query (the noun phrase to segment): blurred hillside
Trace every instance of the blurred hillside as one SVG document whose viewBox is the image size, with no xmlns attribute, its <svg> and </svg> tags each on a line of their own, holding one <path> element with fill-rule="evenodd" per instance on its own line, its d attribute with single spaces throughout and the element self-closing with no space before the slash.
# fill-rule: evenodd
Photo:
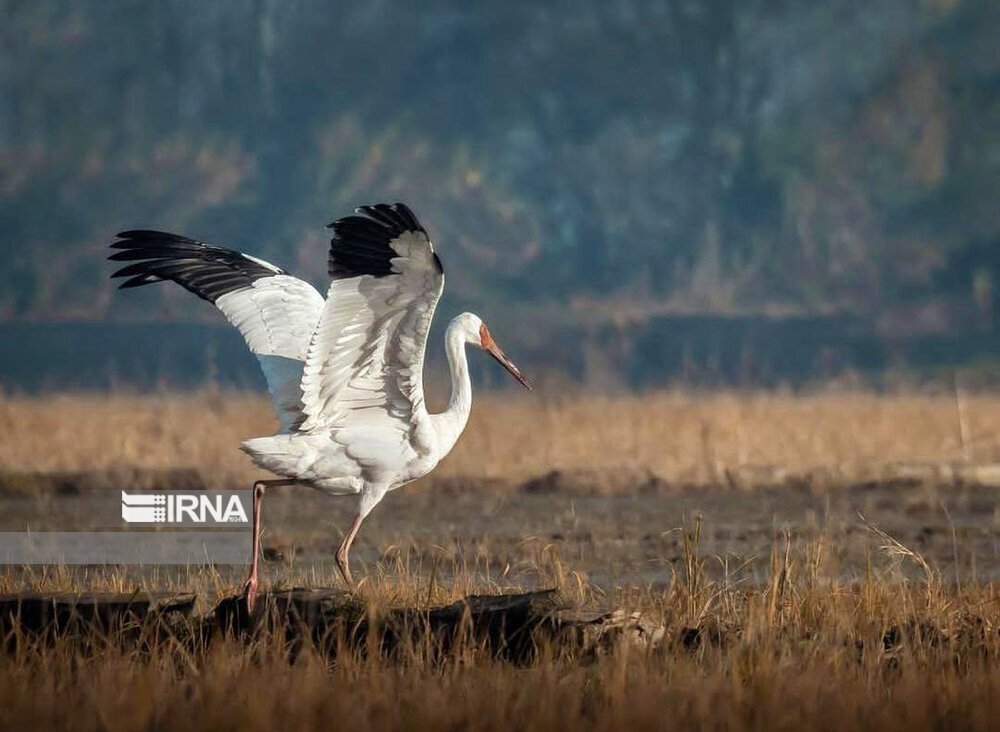
<svg viewBox="0 0 1000 732">
<path fill-rule="evenodd" d="M 512 345 L 539 354 L 545 338 L 574 338 L 561 357 L 594 362 L 583 371 L 615 370 L 678 316 L 805 322 L 825 318 L 888 345 L 884 361 L 907 339 L 964 337 L 996 342 L 992 315 L 1000 267 L 1000 52 L 1000 6 L 992 0 L 833 0 L 825 3 L 749 0 L 454 3 L 284 1 L 4 2 L 0 32 L 0 318 L 6 321 L 147 320 L 217 322 L 217 316 L 177 287 L 113 298 L 105 247 L 117 230 L 134 227 L 164 228 L 261 255 L 319 284 L 325 282 L 326 223 L 367 201 L 407 200 L 434 235 L 449 275 L 445 315 L 469 307 L 500 323 Z M 812 361 L 845 358 L 822 347 Z"/>
</svg>

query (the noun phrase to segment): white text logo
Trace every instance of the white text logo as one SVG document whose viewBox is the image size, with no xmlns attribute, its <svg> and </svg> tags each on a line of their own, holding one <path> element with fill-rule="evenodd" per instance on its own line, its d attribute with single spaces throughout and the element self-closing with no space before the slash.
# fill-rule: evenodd
<svg viewBox="0 0 1000 732">
<path fill-rule="evenodd" d="M 248 518 L 241 502 L 236 494 L 232 494 L 227 497 L 216 491 L 211 495 L 203 494 L 129 494 L 123 491 L 121 510 L 123 521 L 130 523 L 185 523 L 202 524 L 211 522 L 220 523 L 248 523 Z"/>
</svg>

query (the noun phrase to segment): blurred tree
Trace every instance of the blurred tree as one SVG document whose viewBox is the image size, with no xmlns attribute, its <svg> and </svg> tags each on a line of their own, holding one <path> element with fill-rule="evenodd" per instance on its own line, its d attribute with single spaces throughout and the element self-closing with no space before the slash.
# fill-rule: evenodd
<svg viewBox="0 0 1000 732">
<path fill-rule="evenodd" d="M 995 246 L 1000 230 L 993 193 L 1000 182 L 1000 6 L 990 0 L 793 3 L 781 0 L 631 0 L 486 3 L 431 0 L 418 6 L 385 0 L 362 4 L 264 0 L 36 3 L 2 0 L 0 71 L 0 312 L 5 317 L 102 317 L 112 300 L 100 261 L 113 231 L 135 225 L 163 227 L 245 248 L 323 279 L 324 224 L 358 203 L 392 198 L 409 200 L 436 234 L 450 275 L 449 296 L 456 306 L 471 301 L 553 323 L 586 318 L 634 321 L 666 312 L 759 313 L 876 313 L 916 301 L 939 302 L 947 322 L 952 301 L 981 308 L 986 274 L 996 281 Z M 165 290 L 140 296 L 122 311 L 168 318 L 207 317 L 199 307 Z"/>
</svg>

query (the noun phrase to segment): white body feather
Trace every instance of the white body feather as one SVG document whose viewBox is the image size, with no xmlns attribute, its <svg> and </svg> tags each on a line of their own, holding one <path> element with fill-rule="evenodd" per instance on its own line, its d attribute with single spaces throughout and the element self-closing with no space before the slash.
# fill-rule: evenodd
<svg viewBox="0 0 1000 732">
<path fill-rule="evenodd" d="M 292 338 L 282 332 L 291 318 L 261 311 L 258 328 L 245 329 L 230 316 L 242 333 L 252 332 L 256 340 L 246 337 L 252 351 L 261 356 L 260 343 L 269 343 L 269 353 L 261 359 L 267 375 L 275 356 L 283 357 L 279 374 L 267 381 L 279 413 L 293 417 L 277 435 L 246 440 L 242 446 L 258 466 L 332 494 L 361 494 L 362 515 L 368 512 L 386 492 L 425 475 L 452 449 L 469 416 L 472 392 L 463 345 L 478 333 L 479 318 L 459 316 L 449 328 L 445 338 L 455 386 L 447 412 L 429 416 L 424 401 L 422 378 L 426 338 L 445 279 L 433 257 L 433 248 L 424 232 L 410 231 L 390 243 L 398 256 L 391 261 L 396 276 L 378 278 L 368 275 L 332 281 L 320 314 L 315 317 L 315 300 L 292 286 L 285 301 L 296 306 L 297 325 L 317 319 L 306 347 L 302 348 L 301 327 Z M 244 313 L 252 303 L 262 310 L 273 300 L 256 292 L 240 301 Z M 294 390 L 286 390 L 295 378 L 295 363 L 300 367 L 301 379 Z M 258 322 L 246 314 L 240 323 Z"/>
<path fill-rule="evenodd" d="M 471 390 L 464 345 L 480 342 L 481 320 L 467 313 L 452 320 L 445 337 L 453 384 L 448 409 L 440 415 L 428 415 L 423 396 L 423 360 L 429 328 L 444 284 L 443 270 L 426 233 L 406 206 L 380 204 L 359 209 L 365 216 L 346 217 L 335 222 L 330 261 L 332 281 L 325 299 L 310 285 L 257 258 L 169 233 L 145 230 L 123 232 L 112 259 L 135 262 L 112 275 L 130 278 L 122 287 L 134 287 L 170 278 L 216 306 L 243 336 L 251 352 L 259 359 L 280 423 L 278 434 L 246 440 L 242 446 L 259 467 L 332 494 L 360 494 L 360 514 L 363 518 L 386 492 L 427 474 L 451 450 L 465 426 L 471 407 Z"/>
</svg>

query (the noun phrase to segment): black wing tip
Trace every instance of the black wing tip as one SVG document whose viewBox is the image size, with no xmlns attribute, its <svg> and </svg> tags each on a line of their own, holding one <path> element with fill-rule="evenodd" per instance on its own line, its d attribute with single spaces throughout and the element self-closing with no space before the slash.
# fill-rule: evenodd
<svg viewBox="0 0 1000 732">
<path fill-rule="evenodd" d="M 327 226 L 333 230 L 328 269 L 330 276 L 336 279 L 365 275 L 384 277 L 394 273 L 391 261 L 397 254 L 391 245 L 392 241 L 408 232 L 420 232 L 426 237 L 427 232 L 406 204 L 399 202 L 393 204 L 379 203 L 357 207 L 354 214 L 340 218 Z"/>
<path fill-rule="evenodd" d="M 355 215 L 340 218 L 326 225 L 326 228 L 334 229 L 343 224 L 360 220 L 369 221 L 382 226 L 398 230 L 398 234 L 408 231 L 416 231 L 426 234 L 426 231 L 412 211 L 405 203 L 396 202 L 392 204 L 380 203 L 357 206 L 354 210 Z"/>
<path fill-rule="evenodd" d="M 221 296 L 250 285 L 260 278 L 287 274 L 284 270 L 239 252 L 167 232 L 148 229 L 133 229 L 120 232 L 110 248 L 114 250 L 106 259 L 117 262 L 132 262 L 112 273 L 109 278 L 127 278 L 118 289 L 127 289 L 167 280 L 172 280 L 199 297 L 214 303 Z"/>
<path fill-rule="evenodd" d="M 126 242 L 141 242 L 154 240 L 203 245 L 202 243 L 184 236 L 173 233 L 158 230 L 148 229 L 131 229 L 117 233 L 115 236 L 117 240 L 115 244 Z"/>
<path fill-rule="evenodd" d="M 139 287 L 145 285 L 164 281 L 162 278 L 151 275 L 138 275 L 131 277 L 119 285 L 117 289 L 121 290 Z M 122 277 L 129 276 L 117 272 L 111 275 L 111 278 Z"/>
<path fill-rule="evenodd" d="M 391 206 L 395 211 L 397 213 L 403 217 L 410 225 L 411 229 L 422 232 L 426 234 L 426 232 L 415 216 L 410 208 L 405 204 L 401 202 L 397 202 Z"/>
<path fill-rule="evenodd" d="M 108 256 L 108 260 L 126 260 L 140 258 L 142 253 L 148 253 L 150 258 L 158 258 L 177 248 L 185 248 L 196 247 L 204 249 L 210 249 L 204 243 L 180 235 L 162 231 L 146 229 L 132 229 L 117 233 L 114 240 L 108 247 L 117 251 Z"/>
<path fill-rule="evenodd" d="M 155 237 L 164 237 L 177 238 L 179 235 L 157 230 L 149 229 L 127 229 L 116 234 L 116 238 L 127 239 L 133 239 Z"/>
</svg>

